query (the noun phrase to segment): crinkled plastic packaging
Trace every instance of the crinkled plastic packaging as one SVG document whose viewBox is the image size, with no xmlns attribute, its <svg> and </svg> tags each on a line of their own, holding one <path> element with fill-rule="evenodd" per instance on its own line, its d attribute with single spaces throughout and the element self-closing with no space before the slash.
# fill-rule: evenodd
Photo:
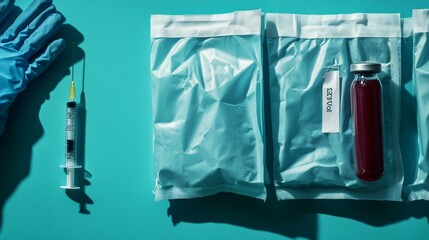
<svg viewBox="0 0 429 240">
<path fill-rule="evenodd" d="M 414 56 L 413 65 L 413 77 L 415 94 L 417 111 L 417 122 L 419 157 L 415 169 L 412 183 L 408 185 L 405 189 L 409 200 L 429 200 L 429 110 L 428 106 L 429 102 L 429 21 L 429 9 L 419 9 L 413 11 L 413 50 Z"/>
<path fill-rule="evenodd" d="M 153 156 L 156 178 L 154 193 L 156 200 L 200 197 L 222 192 L 230 192 L 262 199 L 266 197 L 265 183 L 267 178 L 264 157 L 263 99 L 261 57 L 261 12 L 257 10 L 210 15 L 151 15 L 151 59 L 153 130 Z"/>
<path fill-rule="evenodd" d="M 271 109 L 274 151 L 274 183 L 278 199 L 351 199 L 400 201 L 403 178 L 403 172 L 398 135 L 399 130 L 401 29 L 399 14 L 356 14 L 322 15 L 267 14 L 267 28 L 266 32 L 269 64 Z M 384 157 L 384 174 L 379 180 L 371 182 L 362 181 L 355 174 L 353 160 L 353 139 L 351 115 L 350 88 L 354 75 L 348 70 L 351 63 L 366 62 L 381 63 L 381 71 L 378 75 L 383 85 Z M 323 116 L 325 112 L 332 113 L 339 111 L 333 118 Z M 331 86 L 325 89 L 325 84 Z"/>
</svg>

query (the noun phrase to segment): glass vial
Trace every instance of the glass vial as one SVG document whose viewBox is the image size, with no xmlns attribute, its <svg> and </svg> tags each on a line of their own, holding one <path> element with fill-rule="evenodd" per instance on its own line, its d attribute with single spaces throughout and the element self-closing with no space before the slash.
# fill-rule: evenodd
<svg viewBox="0 0 429 240">
<path fill-rule="evenodd" d="M 350 65 L 350 71 L 356 74 L 351 86 L 351 97 L 354 141 L 355 163 L 355 172 L 358 178 L 365 181 L 375 181 L 379 179 L 383 176 L 384 170 L 383 132 L 383 108 L 382 85 L 376 74 L 381 71 L 381 64 L 377 63 L 364 62 Z"/>
</svg>

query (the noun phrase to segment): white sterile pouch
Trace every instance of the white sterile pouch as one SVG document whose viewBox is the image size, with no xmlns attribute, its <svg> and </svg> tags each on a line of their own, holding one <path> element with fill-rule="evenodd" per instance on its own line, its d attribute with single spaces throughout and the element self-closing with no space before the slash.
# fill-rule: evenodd
<svg viewBox="0 0 429 240">
<path fill-rule="evenodd" d="M 278 199 L 355 199 L 400 201 L 403 178 L 403 171 L 399 146 L 398 134 L 399 130 L 401 29 L 399 14 L 354 14 L 322 15 L 266 14 L 267 24 L 266 32 L 269 64 L 271 109 L 274 151 L 274 183 Z M 354 157 L 350 94 L 350 87 L 354 76 L 349 69 L 350 63 L 373 62 L 381 64 L 381 71 L 378 75 L 383 85 L 384 153 L 384 176 L 376 181 L 368 182 L 360 180 L 354 172 Z"/>
<path fill-rule="evenodd" d="M 262 199 L 266 198 L 265 182 L 267 178 L 264 157 L 263 98 L 261 58 L 261 11 L 241 11 L 225 14 L 203 15 L 151 15 L 151 55 L 153 130 L 153 157 L 156 175 L 154 194 L 156 200 L 200 197 L 222 192 L 231 192 Z"/>
</svg>

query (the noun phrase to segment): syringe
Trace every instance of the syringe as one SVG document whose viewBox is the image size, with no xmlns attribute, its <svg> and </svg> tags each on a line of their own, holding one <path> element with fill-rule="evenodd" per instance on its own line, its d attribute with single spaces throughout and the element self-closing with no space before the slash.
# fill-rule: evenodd
<svg viewBox="0 0 429 240">
<path fill-rule="evenodd" d="M 67 177 L 66 182 L 66 186 L 61 186 L 61 188 L 70 189 L 79 189 L 75 181 L 75 169 L 83 167 L 80 165 L 78 165 L 77 152 L 77 110 L 78 106 L 75 100 L 76 98 L 76 93 L 74 83 L 74 65 L 72 65 L 72 79 L 69 92 L 69 97 L 66 106 L 66 125 L 65 129 L 66 137 L 66 144 L 65 164 L 59 166 L 66 170 Z"/>
</svg>

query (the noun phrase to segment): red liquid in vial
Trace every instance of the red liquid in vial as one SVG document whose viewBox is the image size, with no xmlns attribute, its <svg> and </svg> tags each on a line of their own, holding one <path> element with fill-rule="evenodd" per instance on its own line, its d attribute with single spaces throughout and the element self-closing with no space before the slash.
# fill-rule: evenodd
<svg viewBox="0 0 429 240">
<path fill-rule="evenodd" d="M 382 177 L 384 170 L 383 136 L 382 109 L 382 89 L 380 81 L 376 78 L 370 79 L 366 80 L 362 80 L 358 79 L 353 82 L 351 91 L 354 122 L 355 146 L 355 167 L 356 175 L 361 179 L 365 181 L 375 181 Z"/>
</svg>

